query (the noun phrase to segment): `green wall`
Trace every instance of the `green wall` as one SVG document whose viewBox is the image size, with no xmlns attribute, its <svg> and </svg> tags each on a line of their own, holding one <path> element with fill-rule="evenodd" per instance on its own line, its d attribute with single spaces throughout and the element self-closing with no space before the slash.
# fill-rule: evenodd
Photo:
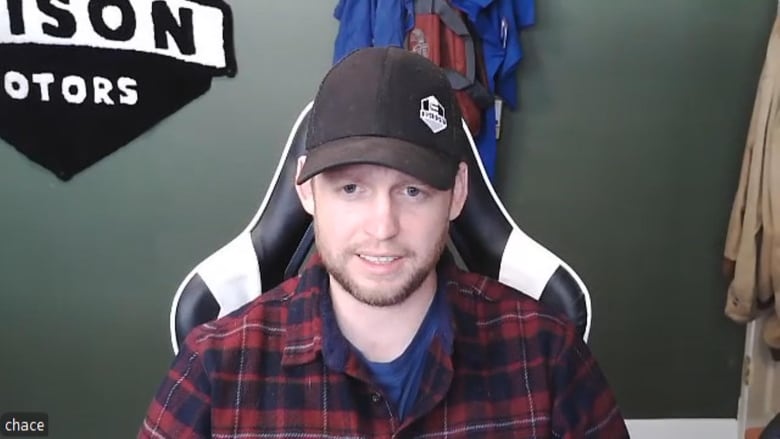
<svg viewBox="0 0 780 439">
<path fill-rule="evenodd" d="M 595 312 L 591 342 L 628 417 L 735 417 L 744 330 L 722 317 L 725 284 L 719 279 L 720 254 L 756 85 L 775 8 L 775 0 L 657 0 L 593 0 L 589 2 L 538 1 L 538 25 L 521 37 L 527 53 L 521 72 L 521 109 L 505 118 L 496 188 L 521 227 L 576 268 L 591 290 Z M 53 438 L 132 437 L 171 359 L 167 319 L 174 291 L 193 266 L 241 231 L 260 203 L 291 125 L 329 67 L 337 23 L 331 16 L 335 1 L 232 2 L 239 73 L 235 79 L 216 79 L 210 92 L 66 184 L 0 142 L 0 326 L 0 411 L 48 411 Z"/>
<path fill-rule="evenodd" d="M 594 323 L 591 342 L 629 417 L 735 417 L 745 329 L 723 317 L 725 284 L 719 275 L 723 244 L 757 83 L 772 22 L 776 14 L 777 1 L 691 0 L 554 2 L 540 4 L 539 25 L 522 40 L 529 52 L 521 73 L 523 107 L 508 127 L 498 190 L 523 227 L 576 267 L 593 293 Z"/>
</svg>

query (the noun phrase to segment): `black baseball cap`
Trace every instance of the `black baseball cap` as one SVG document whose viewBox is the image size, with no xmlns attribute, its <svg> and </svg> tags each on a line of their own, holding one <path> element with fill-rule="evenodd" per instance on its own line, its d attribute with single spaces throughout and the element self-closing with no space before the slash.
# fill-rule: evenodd
<svg viewBox="0 0 780 439">
<path fill-rule="evenodd" d="M 408 174 L 438 189 L 445 190 L 453 186 L 459 163 L 463 158 L 467 141 L 462 125 L 461 112 L 453 90 L 443 70 L 425 57 L 403 48 L 395 47 L 366 47 L 352 52 L 334 65 L 321 82 L 310 113 L 306 142 L 306 161 L 296 182 L 300 184 L 317 174 L 328 169 L 347 164 L 373 164 L 386 166 Z"/>
</svg>

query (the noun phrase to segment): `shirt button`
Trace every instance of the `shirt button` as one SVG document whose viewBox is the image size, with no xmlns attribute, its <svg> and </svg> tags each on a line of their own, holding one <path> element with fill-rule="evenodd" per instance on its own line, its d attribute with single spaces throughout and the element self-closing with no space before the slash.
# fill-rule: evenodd
<svg viewBox="0 0 780 439">
<path fill-rule="evenodd" d="M 371 399 L 373 403 L 379 403 L 382 401 L 382 397 L 378 392 L 377 394 L 376 392 L 371 394 Z"/>
</svg>

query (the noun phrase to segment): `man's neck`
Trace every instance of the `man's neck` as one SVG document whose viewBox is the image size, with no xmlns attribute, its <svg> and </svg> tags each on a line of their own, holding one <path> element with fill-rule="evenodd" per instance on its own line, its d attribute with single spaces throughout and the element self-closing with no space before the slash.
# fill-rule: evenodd
<svg viewBox="0 0 780 439">
<path fill-rule="evenodd" d="M 409 298 L 400 304 L 384 307 L 371 306 L 359 301 L 346 291 L 331 277 L 330 282 L 330 289 L 335 317 L 343 336 L 371 362 L 389 362 L 401 355 L 415 336 L 433 300 L 436 290 L 436 274 L 434 271 Z"/>
</svg>

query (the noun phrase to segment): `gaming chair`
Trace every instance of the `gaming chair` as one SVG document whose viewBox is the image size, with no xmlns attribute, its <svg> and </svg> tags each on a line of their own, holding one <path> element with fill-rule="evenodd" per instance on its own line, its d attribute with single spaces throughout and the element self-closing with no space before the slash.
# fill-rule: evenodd
<svg viewBox="0 0 780 439">
<path fill-rule="evenodd" d="M 313 102 L 309 102 L 300 114 L 292 128 L 269 188 L 254 218 L 238 236 L 199 263 L 185 278 L 175 293 L 170 314 L 170 335 L 174 352 L 178 353 L 179 346 L 191 329 L 200 324 L 222 317 L 298 273 L 314 244 L 313 228 L 311 218 L 301 205 L 294 186 L 298 155 L 304 154 L 308 115 Z M 463 125 L 471 150 L 468 155 L 469 177 L 468 197 L 460 216 L 452 222 L 448 250 L 463 268 L 489 276 L 536 299 L 554 306 L 564 312 L 577 327 L 581 336 L 587 342 L 591 324 L 591 304 L 587 288 L 575 271 L 557 256 L 524 233 L 509 215 L 493 189 L 481 161 L 473 139 L 464 120 Z"/>
</svg>

